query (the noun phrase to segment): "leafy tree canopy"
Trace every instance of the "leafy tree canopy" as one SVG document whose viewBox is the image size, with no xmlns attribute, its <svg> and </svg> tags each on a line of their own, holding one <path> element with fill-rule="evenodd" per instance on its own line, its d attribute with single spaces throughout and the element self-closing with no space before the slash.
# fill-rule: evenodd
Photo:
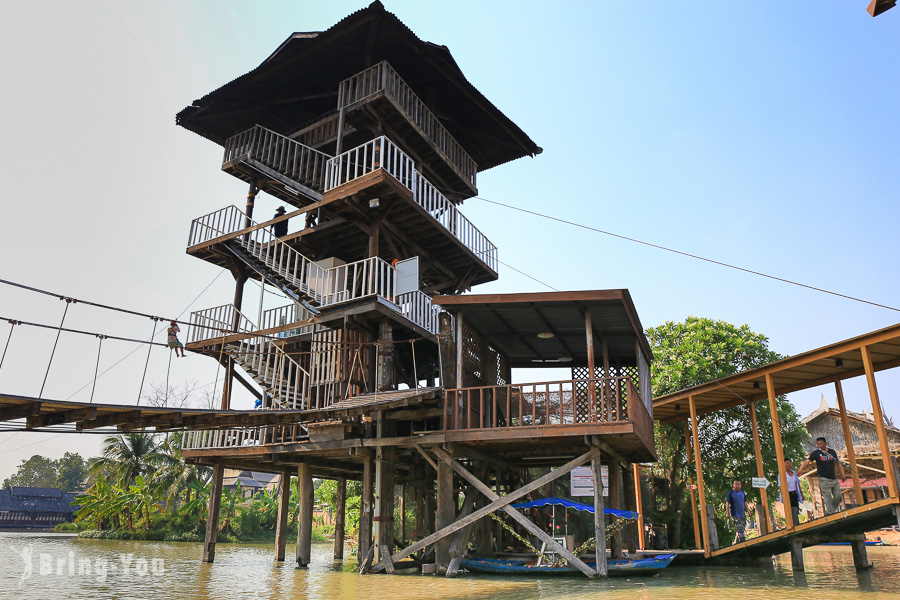
<svg viewBox="0 0 900 600">
<path fill-rule="evenodd" d="M 57 461 L 39 455 L 35 455 L 30 458 L 21 462 L 16 473 L 10 477 L 4 480 L 3 488 L 8 489 L 14 486 L 31 487 L 55 487 L 58 470 Z"/>
</svg>

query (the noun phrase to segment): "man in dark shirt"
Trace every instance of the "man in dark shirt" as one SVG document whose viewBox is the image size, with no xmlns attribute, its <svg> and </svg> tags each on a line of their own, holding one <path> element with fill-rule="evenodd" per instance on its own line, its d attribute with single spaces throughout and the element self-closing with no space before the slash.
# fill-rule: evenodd
<svg viewBox="0 0 900 600">
<path fill-rule="evenodd" d="M 287 235 L 288 229 L 288 220 L 286 219 L 276 223 L 272 226 L 274 235 L 279 238 Z M 284 215 L 286 212 L 285 206 L 282 206 L 277 209 L 273 218 L 277 218 Z"/>
<path fill-rule="evenodd" d="M 736 535 L 733 543 L 739 543 L 745 541 L 745 530 L 746 526 L 745 507 L 745 493 L 741 490 L 742 484 L 738 479 L 733 482 L 733 489 L 727 493 L 726 498 L 727 518 L 734 521 L 736 531 Z"/>
<path fill-rule="evenodd" d="M 842 464 L 838 459 L 836 452 L 832 449 L 828 448 L 826 439 L 819 436 L 816 440 L 817 447 L 802 464 L 799 471 L 803 472 L 812 462 L 816 465 L 818 483 L 823 499 L 826 515 L 832 514 L 840 510 L 841 498 L 840 484 L 834 476 L 837 468 L 841 482 L 846 479 Z"/>
</svg>

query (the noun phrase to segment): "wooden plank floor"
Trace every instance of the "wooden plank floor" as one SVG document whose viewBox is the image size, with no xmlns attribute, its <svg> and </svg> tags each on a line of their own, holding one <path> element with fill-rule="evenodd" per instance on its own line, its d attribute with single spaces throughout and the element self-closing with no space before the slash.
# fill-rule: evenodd
<svg viewBox="0 0 900 600">
<path fill-rule="evenodd" d="M 889 498 L 837 513 L 826 517 L 803 523 L 790 530 L 782 530 L 711 552 L 710 559 L 740 556 L 749 558 L 772 556 L 789 552 L 791 543 L 794 538 L 798 539 L 805 548 L 830 541 L 841 541 L 851 535 L 856 535 L 900 524 L 900 498 Z"/>
</svg>

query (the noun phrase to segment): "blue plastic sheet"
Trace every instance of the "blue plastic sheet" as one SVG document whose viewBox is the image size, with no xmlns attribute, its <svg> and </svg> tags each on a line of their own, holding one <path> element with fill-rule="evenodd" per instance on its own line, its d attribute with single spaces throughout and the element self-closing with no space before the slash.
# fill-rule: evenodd
<svg viewBox="0 0 900 600">
<path fill-rule="evenodd" d="M 512 507 L 517 508 L 533 508 L 553 505 L 558 506 L 563 506 L 581 511 L 594 512 L 594 506 L 580 503 L 568 499 L 555 497 L 549 497 L 525 503 L 513 504 Z M 604 508 L 604 513 L 628 519 L 637 519 L 640 515 L 635 512 L 608 508 Z"/>
</svg>

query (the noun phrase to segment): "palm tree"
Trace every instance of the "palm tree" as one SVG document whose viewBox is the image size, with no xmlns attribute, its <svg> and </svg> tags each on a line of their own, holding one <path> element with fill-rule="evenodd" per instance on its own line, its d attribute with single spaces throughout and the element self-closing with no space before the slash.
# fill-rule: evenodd
<svg viewBox="0 0 900 600">
<path fill-rule="evenodd" d="M 126 434 L 107 437 L 104 441 L 101 456 L 91 461 L 90 467 L 92 471 L 105 470 L 112 474 L 117 480 L 121 487 L 125 487 L 133 483 L 138 475 L 145 476 L 152 475 L 164 458 L 155 434 L 135 433 Z"/>
<path fill-rule="evenodd" d="M 195 481 L 205 483 L 211 478 L 212 472 L 209 467 L 186 464 L 181 456 L 181 434 L 175 433 L 164 441 L 160 448 L 158 468 L 154 476 L 155 483 L 166 492 L 165 503 L 166 511 L 177 510 L 177 503 L 179 495 L 184 494 L 186 502 L 190 500 L 191 489 L 190 484 Z"/>
</svg>

